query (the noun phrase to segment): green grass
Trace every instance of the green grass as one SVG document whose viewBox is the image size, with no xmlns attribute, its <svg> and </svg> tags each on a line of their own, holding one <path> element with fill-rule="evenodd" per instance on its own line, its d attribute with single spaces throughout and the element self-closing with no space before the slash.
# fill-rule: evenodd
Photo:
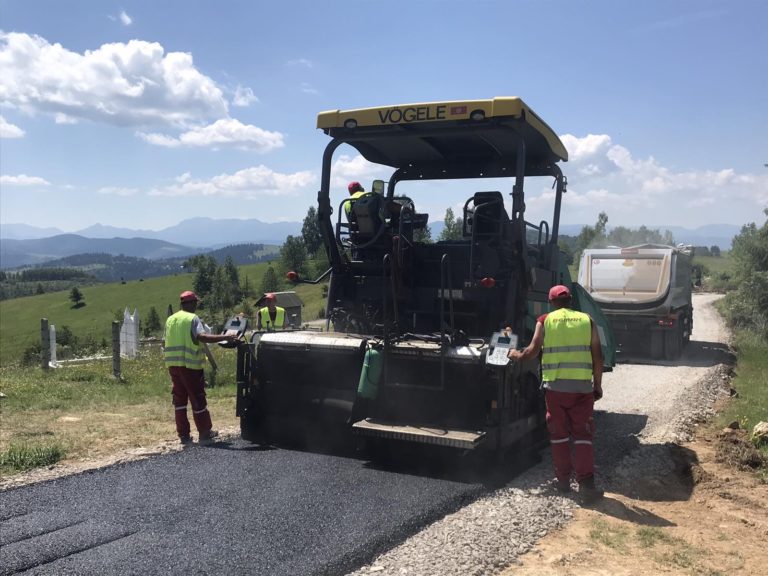
<svg viewBox="0 0 768 576">
<path fill-rule="evenodd" d="M 750 431 L 759 421 L 765 421 L 768 414 L 768 361 L 768 343 L 753 333 L 745 331 L 736 331 L 733 345 L 737 355 L 737 364 L 731 386 L 739 394 L 731 400 L 718 418 L 719 425 L 723 426 L 735 420 L 739 422 L 746 429 Z M 762 445 L 761 450 L 768 458 L 768 445 Z M 768 471 L 763 471 L 763 475 L 768 479 Z"/>
<path fill-rule="evenodd" d="M 57 443 L 42 445 L 32 445 L 25 443 L 13 443 L 7 450 L 0 452 L 0 470 L 6 473 L 10 471 L 23 471 L 45 466 L 49 466 L 61 460 L 65 453 L 63 448 Z"/>
<path fill-rule="evenodd" d="M 48 370 L 10 366 L 0 368 L 0 380 L 4 397 L 0 398 L 0 468 L 4 474 L 29 468 L 49 465 L 54 457 L 76 459 L 97 457 L 140 446 L 153 445 L 160 441 L 175 439 L 173 408 L 171 404 L 170 381 L 159 345 L 143 348 L 138 359 L 121 361 L 122 378 L 120 382 L 111 375 L 111 360 Z M 236 350 L 210 346 L 219 368 L 215 387 L 205 389 L 215 427 L 236 426 L 235 414 L 236 386 Z M 210 382 L 210 367 L 206 364 L 206 374 Z"/>
<path fill-rule="evenodd" d="M 693 265 L 701 265 L 703 268 L 703 274 L 701 278 L 701 284 L 704 291 L 727 291 L 735 288 L 735 281 L 734 277 L 736 264 L 734 259 L 731 256 L 730 252 L 723 252 L 720 257 L 698 255 L 694 254 Z"/>
<path fill-rule="evenodd" d="M 627 549 L 627 540 L 629 536 L 629 531 L 623 526 L 616 524 L 611 524 L 597 517 L 592 523 L 589 533 L 590 538 L 594 541 L 602 544 L 608 547 L 621 551 Z"/>
<path fill-rule="evenodd" d="M 658 527 L 649 527 L 645 526 L 637 529 L 636 536 L 638 541 L 642 547 L 649 548 L 661 543 L 668 544 L 673 544 L 674 539 L 667 534 L 664 530 Z"/>
<path fill-rule="evenodd" d="M 0 367 L 18 362 L 26 348 L 40 342 L 41 318 L 47 318 L 49 323 L 60 329 L 67 325 L 79 339 L 91 335 L 98 342 L 104 339 L 111 344 L 111 325 L 117 311 L 122 311 L 127 307 L 131 313 L 137 309 L 141 318 L 146 319 L 151 307 L 155 307 L 161 319 L 165 318 L 169 304 L 177 310 L 178 296 L 182 291 L 193 288 L 194 274 L 185 273 L 140 281 L 129 281 L 124 284 L 118 282 L 80 288 L 86 305 L 75 309 L 69 299 L 69 290 L 7 300 L 0 302 Z M 304 322 L 317 318 L 318 312 L 324 305 L 320 285 L 301 285 L 294 289 L 305 302 L 302 318 Z M 239 267 L 241 286 L 245 286 L 246 278 L 250 290 L 257 291 L 268 262 Z M 257 295 L 249 303 L 255 302 Z"/>
</svg>

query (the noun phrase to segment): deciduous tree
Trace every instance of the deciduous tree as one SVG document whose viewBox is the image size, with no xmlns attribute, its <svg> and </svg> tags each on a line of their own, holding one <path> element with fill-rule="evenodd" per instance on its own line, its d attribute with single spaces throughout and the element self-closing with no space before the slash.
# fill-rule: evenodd
<svg viewBox="0 0 768 576">
<path fill-rule="evenodd" d="M 301 275 L 305 275 L 305 266 L 307 259 L 307 251 L 303 242 L 300 238 L 289 235 L 286 239 L 280 251 L 282 265 L 285 271 L 295 271 Z"/>
<path fill-rule="evenodd" d="M 310 206 L 304 219 L 301 234 L 302 239 L 307 252 L 311 257 L 315 257 L 323 242 L 322 236 L 317 218 L 317 212 L 314 206 Z"/>
<path fill-rule="evenodd" d="M 444 227 L 437 239 L 441 241 L 450 240 L 460 240 L 462 237 L 462 218 L 455 218 L 452 208 L 447 208 L 444 219 Z"/>
</svg>

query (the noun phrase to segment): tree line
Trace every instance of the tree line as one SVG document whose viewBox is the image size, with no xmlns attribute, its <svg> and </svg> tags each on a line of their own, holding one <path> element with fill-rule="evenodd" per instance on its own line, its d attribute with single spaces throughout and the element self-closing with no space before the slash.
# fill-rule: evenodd
<svg viewBox="0 0 768 576">
<path fill-rule="evenodd" d="M 756 335 L 764 341 L 768 341 L 768 207 L 764 211 L 767 220 L 760 226 L 753 222 L 743 226 L 739 234 L 733 239 L 731 253 L 734 263 L 734 278 L 737 288 L 727 293 L 724 299 L 723 309 L 727 321 L 732 326 L 744 329 Z"/>
</svg>

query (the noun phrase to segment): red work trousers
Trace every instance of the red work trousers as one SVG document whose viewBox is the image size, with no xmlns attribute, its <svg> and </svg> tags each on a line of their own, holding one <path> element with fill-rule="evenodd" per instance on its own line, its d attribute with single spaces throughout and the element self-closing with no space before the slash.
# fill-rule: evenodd
<svg viewBox="0 0 768 576">
<path fill-rule="evenodd" d="M 594 393 L 571 393 L 546 390 L 545 398 L 547 411 L 546 418 L 556 476 L 559 481 L 569 481 L 572 473 L 575 472 L 577 482 L 594 475 L 594 451 L 593 447 L 594 427 L 593 409 L 594 405 Z M 573 459 L 571 452 L 571 439 L 573 443 Z"/>
<path fill-rule="evenodd" d="M 190 425 L 187 415 L 187 404 L 188 398 L 191 405 L 193 418 L 198 432 L 204 434 L 210 431 L 212 427 L 211 418 L 207 408 L 204 374 L 203 370 L 196 370 L 178 366 L 168 368 L 172 382 L 172 400 L 175 411 L 175 421 L 177 433 L 180 438 L 190 437 Z"/>
</svg>

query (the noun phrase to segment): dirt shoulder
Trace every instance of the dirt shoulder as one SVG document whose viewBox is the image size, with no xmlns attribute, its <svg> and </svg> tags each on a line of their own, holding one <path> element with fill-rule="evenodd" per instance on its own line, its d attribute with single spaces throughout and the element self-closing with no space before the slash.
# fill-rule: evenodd
<svg viewBox="0 0 768 576">
<path fill-rule="evenodd" d="M 760 482 L 752 473 L 737 469 L 732 462 L 750 448 L 743 431 L 722 432 L 707 428 L 699 431 L 694 441 L 680 445 L 668 445 L 669 473 L 664 478 L 638 473 L 632 496 L 608 492 L 604 501 L 591 509 L 576 509 L 573 520 L 563 528 L 547 535 L 528 553 L 520 557 L 520 564 L 504 571 L 502 576 L 644 575 L 661 573 L 675 575 L 764 575 L 768 559 L 768 485 Z"/>
</svg>

